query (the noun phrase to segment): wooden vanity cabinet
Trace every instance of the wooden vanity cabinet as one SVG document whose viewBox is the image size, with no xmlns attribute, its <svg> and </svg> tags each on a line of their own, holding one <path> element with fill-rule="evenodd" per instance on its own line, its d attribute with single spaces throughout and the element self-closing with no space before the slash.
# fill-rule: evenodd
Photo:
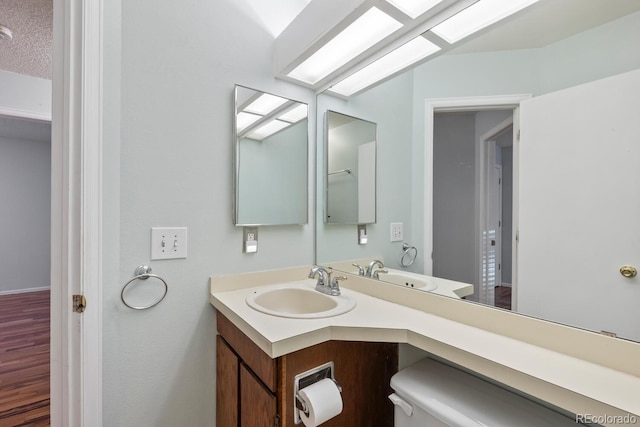
<svg viewBox="0 0 640 427">
<path fill-rule="evenodd" d="M 273 359 L 266 354 L 223 315 L 217 312 L 218 331 L 217 342 L 217 395 L 216 400 L 217 426 L 222 427 L 294 427 L 293 395 L 294 377 L 298 374 L 330 361 L 335 362 L 335 377 L 343 389 L 343 413 L 324 423 L 322 427 L 393 427 L 393 404 L 386 398 L 392 391 L 389 385 L 391 376 L 398 370 L 398 346 L 394 343 L 383 343 L 340 341 L 331 341 L 319 344 Z"/>
</svg>

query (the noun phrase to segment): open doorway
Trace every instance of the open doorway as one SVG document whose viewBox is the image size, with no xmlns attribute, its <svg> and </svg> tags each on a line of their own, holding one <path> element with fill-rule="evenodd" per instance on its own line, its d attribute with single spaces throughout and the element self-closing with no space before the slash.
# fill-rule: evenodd
<svg viewBox="0 0 640 427">
<path fill-rule="evenodd" d="M 506 119 L 481 136 L 479 140 L 480 160 L 480 172 L 479 221 L 477 226 L 480 231 L 481 240 L 479 301 L 500 308 L 511 310 L 513 258 L 513 148 L 513 113 L 506 111 L 509 115 Z"/>
<path fill-rule="evenodd" d="M 53 22 L 53 1 L 31 1 L 26 2 L 0 2 L 0 24 L 9 30 L 0 39 L 0 218 L 3 242 L 0 246 L 0 370 L 0 425 L 50 426 L 51 366 L 51 310 L 52 152 L 52 136 Z"/>
<path fill-rule="evenodd" d="M 0 425 L 13 425 L 44 426 L 50 424 L 50 312 L 51 182 L 51 121 L 0 115 L 0 212 L 0 221 L 3 225 L 3 243 L 0 247 L 0 362 Z"/>
<path fill-rule="evenodd" d="M 514 172 L 513 125 L 514 107 L 498 108 L 468 107 L 433 112 L 433 128 L 432 151 L 433 166 L 432 183 L 432 211 L 426 210 L 425 221 L 432 221 L 432 276 L 473 284 L 474 292 L 468 299 L 500 308 L 511 309 L 513 278 L 513 226 Z"/>
</svg>

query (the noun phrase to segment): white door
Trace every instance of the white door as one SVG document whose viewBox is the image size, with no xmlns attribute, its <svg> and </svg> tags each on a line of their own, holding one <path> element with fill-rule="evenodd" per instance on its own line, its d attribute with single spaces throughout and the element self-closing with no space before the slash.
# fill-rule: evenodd
<svg viewBox="0 0 640 427">
<path fill-rule="evenodd" d="M 518 312 L 596 330 L 613 332 L 622 337 L 640 341 L 640 277 L 624 278 L 618 270 L 623 264 L 630 264 L 640 268 L 640 98 L 640 71 L 635 71 L 533 98 L 521 104 L 520 127 L 519 179 Z"/>
</svg>

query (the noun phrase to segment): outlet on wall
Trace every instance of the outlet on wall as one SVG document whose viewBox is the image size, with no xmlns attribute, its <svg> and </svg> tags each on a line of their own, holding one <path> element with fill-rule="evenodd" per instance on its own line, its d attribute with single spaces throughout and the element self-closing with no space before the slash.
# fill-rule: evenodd
<svg viewBox="0 0 640 427">
<path fill-rule="evenodd" d="M 243 227 L 243 253 L 256 253 L 258 250 L 258 231 L 257 227 Z"/>
<path fill-rule="evenodd" d="M 403 241 L 403 223 L 391 223 L 390 232 L 390 241 L 392 242 Z"/>
</svg>

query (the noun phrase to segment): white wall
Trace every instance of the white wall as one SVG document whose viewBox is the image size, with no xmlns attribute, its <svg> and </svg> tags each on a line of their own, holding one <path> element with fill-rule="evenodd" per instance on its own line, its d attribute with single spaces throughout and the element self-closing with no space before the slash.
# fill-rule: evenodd
<svg viewBox="0 0 640 427">
<path fill-rule="evenodd" d="M 0 136 L 0 220 L 3 242 L 0 246 L 0 294 L 11 293 L 50 287 L 50 267 L 51 155 L 50 124 L 46 124 L 49 130 L 49 140 Z M 38 122 L 32 126 L 42 126 Z"/>
<path fill-rule="evenodd" d="M 434 123 L 434 139 L 433 238 L 433 276 L 469 283 L 477 283 L 475 234 L 476 196 L 476 142 L 475 138 L 476 120 L 476 112 L 437 114 Z"/>
<path fill-rule="evenodd" d="M 222 0 L 211 2 L 134 1 L 106 3 L 105 51 L 105 264 L 103 302 L 103 363 L 104 426 L 213 426 L 215 422 L 215 313 L 208 301 L 208 276 L 313 263 L 313 225 L 260 228 L 258 254 L 242 255 L 242 230 L 232 225 L 232 140 L 233 87 L 237 83 L 311 104 L 315 96 L 309 91 L 274 79 L 272 66 L 273 38 L 255 15 L 246 12 L 242 1 Z M 120 302 L 120 290 L 138 265 L 148 262 L 169 284 L 169 293 L 163 302 L 149 311 L 132 311 Z M 150 228 L 156 226 L 187 226 L 189 231 L 188 259 L 150 262 Z M 178 29 L 168 35 L 158 29 Z M 316 132 L 311 122 L 310 135 Z"/>
<path fill-rule="evenodd" d="M 51 111 L 52 87 L 50 80 L 33 77 L 0 70 L 0 112 L 8 113 L 11 112 L 18 113 L 23 112 L 51 117 Z"/>
<path fill-rule="evenodd" d="M 27 141 L 19 135 L 0 138 L 0 197 L 2 201 L 0 208 L 0 223 L 8 234 L 10 243 L 0 247 L 0 292 L 12 292 L 20 290 L 50 286 L 50 204 L 51 196 L 50 162 L 51 156 L 50 125 L 48 139 L 27 137 Z M 51 119 L 52 84 L 49 80 L 14 73 L 0 70 L 0 115 Z"/>
</svg>

